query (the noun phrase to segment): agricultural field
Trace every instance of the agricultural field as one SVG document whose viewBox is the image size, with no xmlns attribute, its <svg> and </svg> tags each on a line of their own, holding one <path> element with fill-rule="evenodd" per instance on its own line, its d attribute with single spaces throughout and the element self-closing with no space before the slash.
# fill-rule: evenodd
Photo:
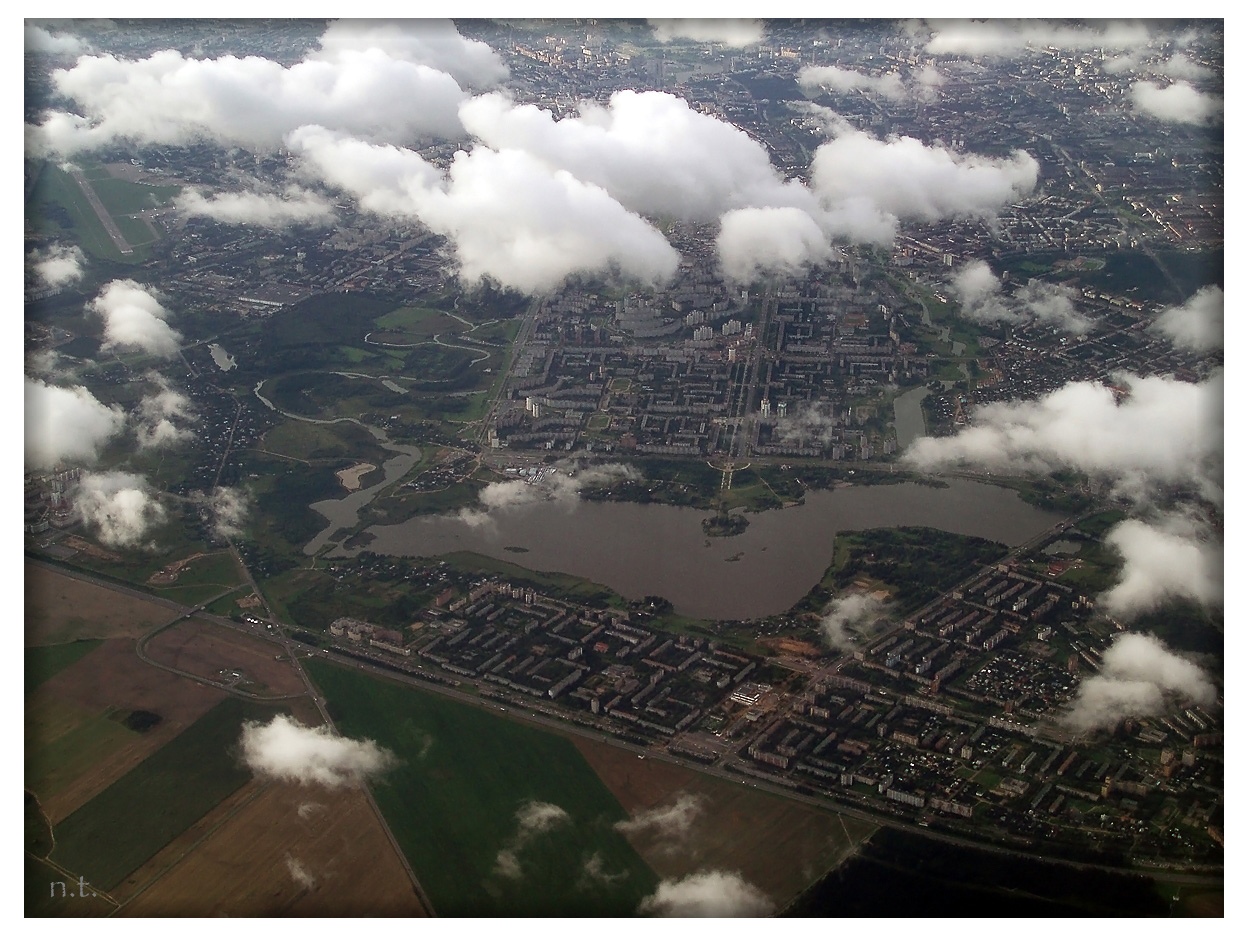
<svg viewBox="0 0 1250 937">
<path fill-rule="evenodd" d="M 100 639 L 81 639 L 69 643 L 25 648 L 24 684 L 26 694 L 35 688 L 84 656 L 102 643 Z"/>
<path fill-rule="evenodd" d="M 223 692 L 154 668 L 138 659 L 131 639 L 108 640 L 34 687 L 25 696 L 25 787 L 37 795 L 52 823 L 57 824 L 178 735 L 225 697 Z M 160 716 L 159 722 L 152 724 L 144 713 Z"/>
<path fill-rule="evenodd" d="M 106 587 L 82 581 L 52 569 L 27 562 L 25 566 L 25 642 L 27 646 L 62 644 L 88 638 L 137 637 L 155 626 L 173 619 L 178 614 L 165 603 L 124 594 Z"/>
<path fill-rule="evenodd" d="M 471 707 L 313 659 L 307 669 L 323 690 L 342 734 L 373 739 L 397 754 L 401 763 L 374 786 L 376 800 L 439 916 L 625 916 L 633 913 L 659 880 L 613 825 L 628 815 L 568 740 Z M 535 811 L 547 818 L 539 829 L 521 822 Z"/>
<path fill-rule="evenodd" d="M 145 646 L 146 655 L 158 663 L 214 681 L 222 681 L 221 671 L 235 671 L 243 674 L 237 685 L 238 690 L 257 695 L 278 698 L 305 692 L 304 683 L 285 654 L 279 660 L 280 646 L 202 619 L 197 618 L 183 621 L 153 637 Z"/>
<path fill-rule="evenodd" d="M 741 784 L 718 779 L 685 767 L 639 756 L 612 745 L 577 737 L 573 742 L 600 778 L 630 814 L 673 807 L 684 799 L 695 804 L 686 834 L 675 836 L 672 827 L 648 827 L 629 834 L 630 842 L 657 873 L 666 878 L 678 878 L 709 868 L 733 871 L 766 894 L 778 910 L 850 856 L 878 827 L 831 811 L 818 810 Z"/>
<path fill-rule="evenodd" d="M 50 858 L 100 888 L 111 891 L 185 829 L 250 780 L 250 772 L 235 759 L 230 750 L 238 741 L 244 720 L 269 718 L 272 709 L 230 697 L 218 703 L 192 725 L 54 826 L 56 844 Z"/>
<path fill-rule="evenodd" d="M 191 851 L 123 907 L 124 916 L 424 916 L 425 912 L 396 853 L 361 789 L 336 790 L 270 782 L 209 829 Z M 151 871 L 160 872 L 162 856 L 157 856 Z M 147 866 L 134 878 L 144 882 Z"/>
</svg>

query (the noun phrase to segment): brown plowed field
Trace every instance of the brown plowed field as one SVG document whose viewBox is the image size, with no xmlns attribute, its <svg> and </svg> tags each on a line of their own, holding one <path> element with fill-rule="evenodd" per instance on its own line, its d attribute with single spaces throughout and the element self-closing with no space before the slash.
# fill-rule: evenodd
<svg viewBox="0 0 1250 937">
<path fill-rule="evenodd" d="M 177 613 L 165 605 L 130 596 L 104 587 L 80 581 L 53 571 L 25 564 L 25 642 L 26 646 L 39 646 L 69 642 L 84 638 L 137 637 L 159 624 L 173 620 Z"/>
<path fill-rule="evenodd" d="M 126 903 L 127 894 L 135 895 L 119 913 L 128 916 L 424 916 L 424 911 L 399 860 L 361 790 L 332 790 L 274 782 L 252 782 L 135 873 L 113 896 Z"/>
<path fill-rule="evenodd" d="M 853 854 L 859 843 L 877 828 L 870 825 L 759 791 L 747 785 L 725 781 L 685 767 L 638 756 L 618 747 L 575 737 L 574 744 L 632 817 L 641 811 L 673 805 L 682 793 L 698 798 L 701 806 L 684 837 L 650 830 L 625 834 L 632 845 L 661 878 L 682 877 L 697 871 L 715 869 L 737 872 L 770 897 L 779 909 L 832 868 Z"/>
<path fill-rule="evenodd" d="M 190 619 L 162 631 L 146 644 L 145 652 L 156 662 L 215 681 L 223 680 L 220 670 L 240 670 L 246 678 L 237 685 L 239 690 L 264 696 L 278 697 L 306 692 L 306 687 L 284 653 L 280 661 L 273 658 L 282 651 L 279 646 L 201 619 Z"/>
<path fill-rule="evenodd" d="M 166 672 L 142 662 L 135 653 L 133 640 L 120 639 L 107 641 L 36 688 L 25 699 L 25 724 L 28 778 L 33 774 L 53 778 L 55 791 L 34 789 L 52 823 L 58 823 L 194 722 L 225 696 L 224 692 Z M 110 739 L 88 764 L 79 764 L 70 752 L 61 752 L 32 771 L 32 761 L 49 758 L 48 751 L 57 751 L 53 743 L 75 728 L 114 711 L 124 713 L 141 709 L 160 715 L 162 720 L 144 733 L 110 733 Z"/>
</svg>

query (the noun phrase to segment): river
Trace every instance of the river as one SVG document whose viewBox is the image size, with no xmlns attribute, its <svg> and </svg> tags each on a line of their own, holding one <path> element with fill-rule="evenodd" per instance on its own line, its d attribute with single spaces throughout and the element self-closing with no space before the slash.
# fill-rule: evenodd
<svg viewBox="0 0 1250 937">
<path fill-rule="evenodd" d="M 808 492 L 804 505 L 749 515 L 750 525 L 741 536 L 709 539 L 700 526 L 709 511 L 661 505 L 575 501 L 540 501 L 494 510 L 473 524 L 456 515 L 413 518 L 401 524 L 368 528 L 375 538 L 367 549 L 384 555 L 431 556 L 462 550 L 476 552 L 537 570 L 564 572 L 605 585 L 631 599 L 657 594 L 671 600 L 677 613 L 704 619 L 749 619 L 785 612 L 818 582 L 830 561 L 836 532 L 882 527 L 924 526 L 1016 545 L 1054 525 L 1062 516 L 1042 511 L 1021 501 L 1013 490 L 953 477 L 945 488 L 909 483 Z M 330 556 L 351 556 L 357 550 L 332 549 Z"/>
</svg>

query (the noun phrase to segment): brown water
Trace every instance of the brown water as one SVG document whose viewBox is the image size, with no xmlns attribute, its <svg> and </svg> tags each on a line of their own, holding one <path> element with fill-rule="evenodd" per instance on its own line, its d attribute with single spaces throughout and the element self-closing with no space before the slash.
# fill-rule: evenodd
<svg viewBox="0 0 1250 937">
<path fill-rule="evenodd" d="M 667 597 L 680 614 L 707 619 L 748 619 L 782 613 L 804 596 L 823 574 L 832 557 L 832 543 L 836 532 L 881 527 L 922 526 L 985 538 L 1014 546 L 1049 528 L 1063 517 L 1024 504 L 1012 490 L 961 479 L 949 479 L 947 489 L 909 483 L 809 492 L 803 505 L 748 516 L 751 524 L 743 535 L 709 539 L 700 528 L 709 511 L 660 505 L 571 501 L 543 501 L 490 512 L 487 522 L 471 525 L 456 515 L 413 518 L 399 525 L 371 527 L 370 551 L 388 555 L 432 556 L 462 550 L 473 551 L 536 570 L 565 572 L 602 584 L 633 600 L 649 594 Z M 335 550 L 332 555 L 350 555 L 356 551 Z"/>
</svg>

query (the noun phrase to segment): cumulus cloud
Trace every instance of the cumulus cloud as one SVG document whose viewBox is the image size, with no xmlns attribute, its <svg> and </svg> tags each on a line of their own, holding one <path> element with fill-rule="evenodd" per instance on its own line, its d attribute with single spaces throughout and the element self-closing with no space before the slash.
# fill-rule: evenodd
<svg viewBox="0 0 1250 937">
<path fill-rule="evenodd" d="M 495 872 L 503 877 L 518 879 L 523 875 L 519 857 L 520 850 L 536 837 L 569 822 L 570 818 L 567 812 L 555 804 L 531 800 L 523 804 L 516 813 L 517 829 L 508 846 L 501 850 L 496 857 Z"/>
<path fill-rule="evenodd" d="M 798 274 L 812 266 L 828 261 L 833 255 L 833 249 L 825 233 L 811 215 L 796 207 L 740 209 L 723 215 L 716 243 L 717 252 L 725 279 L 734 283 L 750 283 L 762 274 L 779 273 L 785 275 Z"/>
<path fill-rule="evenodd" d="M 88 46 L 84 41 L 70 34 L 58 32 L 54 33 L 38 25 L 26 23 L 24 34 L 24 47 L 26 52 L 48 53 L 58 55 L 76 55 L 87 50 Z"/>
<path fill-rule="evenodd" d="M 1167 337 L 1177 348 L 1199 352 L 1210 351 L 1223 346 L 1223 291 L 1219 286 L 1210 285 L 1201 288 L 1181 306 L 1170 307 L 1161 312 L 1150 327 L 1151 331 Z"/>
<path fill-rule="evenodd" d="M 848 651 L 857 646 L 862 638 L 871 633 L 875 624 L 887 611 L 887 605 L 874 596 L 866 593 L 853 593 L 832 601 L 823 613 L 820 623 L 822 635 L 829 646 L 840 651 Z"/>
<path fill-rule="evenodd" d="M 614 829 L 625 834 L 652 832 L 661 837 L 677 839 L 683 838 L 687 835 L 694 820 L 702 811 L 702 798 L 696 795 L 682 793 L 672 803 L 637 812 L 627 820 L 619 821 L 614 824 Z"/>
<path fill-rule="evenodd" d="M 309 60 L 348 61 L 362 51 L 377 50 L 398 61 L 427 66 L 450 75 L 463 87 L 487 87 L 508 79 L 508 69 L 494 50 L 484 42 L 469 39 L 459 34 L 451 20 L 414 19 L 388 22 L 376 20 L 341 20 L 331 23 L 321 38 L 319 51 L 309 56 Z"/>
<path fill-rule="evenodd" d="M 530 294 L 548 291 L 575 274 L 615 274 L 656 286 L 675 275 L 680 257 L 658 230 L 623 206 L 597 185 L 583 182 L 564 170 L 552 170 L 525 152 L 514 150 L 494 151 L 483 146 L 456 154 L 446 176 L 411 151 L 385 146 L 372 146 L 315 128 L 306 128 L 290 136 L 289 144 L 305 161 L 306 170 L 354 196 L 364 209 L 386 215 L 414 217 L 450 240 L 463 282 L 470 285 L 486 280 Z"/>
<path fill-rule="evenodd" d="M 85 386 L 61 387 L 27 377 L 25 383 L 24 421 L 25 433 L 25 463 L 28 468 L 52 468 L 62 463 L 95 462 L 103 446 L 125 427 L 126 417 L 121 407 L 102 404 Z"/>
<path fill-rule="evenodd" d="M 88 307 L 104 319 L 104 342 L 100 348 L 105 351 L 115 348 L 140 350 L 160 357 L 171 358 L 177 354 L 182 336 L 165 321 L 168 315 L 156 291 L 144 287 L 131 279 L 110 281 Z"/>
<path fill-rule="evenodd" d="M 757 917 L 772 914 L 774 906 L 767 896 L 737 873 L 713 870 L 694 873 L 679 880 L 665 879 L 660 882 L 655 893 L 641 901 L 639 913 L 670 917 Z"/>
<path fill-rule="evenodd" d="M 242 533 L 243 525 L 251 506 L 251 500 L 246 490 L 228 487 L 219 487 L 213 493 L 209 501 L 214 534 L 223 539 L 231 539 L 239 537 Z"/>
<path fill-rule="evenodd" d="M 316 784 L 327 788 L 354 787 L 390 768 L 397 762 L 393 753 L 369 739 L 357 740 L 335 735 L 328 726 L 307 727 L 287 715 L 273 716 L 268 724 L 251 721 L 245 722 L 240 742 L 244 764 L 259 776 L 306 785 Z"/>
<path fill-rule="evenodd" d="M 924 50 L 936 55 L 1008 56 L 1025 51 L 1056 47 L 1068 50 L 1111 49 L 1132 49 L 1143 45 L 1151 39 L 1147 26 L 1137 23 L 1113 22 L 1096 25 L 1067 25 L 1041 20 L 944 20 L 929 21 L 933 33 Z"/>
<path fill-rule="evenodd" d="M 1224 100 L 1220 96 L 1198 90 L 1184 80 L 1165 86 L 1149 81 L 1137 81 L 1130 86 L 1129 95 L 1135 111 L 1171 123 L 1201 124 L 1216 119 L 1222 112 Z"/>
<path fill-rule="evenodd" d="M 1173 598 L 1189 599 L 1204 605 L 1223 604 L 1223 551 L 1218 538 L 1205 524 L 1191 514 L 1175 511 L 1148 520 L 1129 518 L 1107 531 L 1104 541 L 1122 556 L 1124 564 L 1114 587 L 1100 598 L 1100 604 L 1113 616 L 1128 618 L 1153 609 Z"/>
<path fill-rule="evenodd" d="M 138 407 L 135 428 L 140 448 L 151 448 L 176 444 L 192 438 L 192 431 L 185 424 L 198 419 L 189 399 L 171 386 L 169 380 L 157 371 L 150 371 L 145 377 L 157 386 L 156 392 L 143 397 Z"/>
<path fill-rule="evenodd" d="M 287 854 L 285 858 L 285 862 L 288 870 L 292 878 L 302 889 L 309 890 L 315 885 L 315 879 L 306 869 L 301 862 Z"/>
<path fill-rule="evenodd" d="M 697 19 L 648 19 L 648 24 L 653 28 L 656 39 L 665 43 L 676 40 L 691 40 L 699 42 L 717 42 L 733 47 L 741 48 L 758 43 L 764 38 L 764 23 L 758 20 L 701 18 Z"/>
<path fill-rule="evenodd" d="M 287 187 L 280 193 L 256 192 L 251 191 L 219 193 L 207 196 L 199 189 L 185 189 L 174 201 L 174 207 L 191 217 L 207 217 L 227 224 L 252 225 L 278 230 L 298 225 L 323 226 L 331 224 L 336 216 L 334 207 L 330 201 L 320 194 L 292 185 Z"/>
<path fill-rule="evenodd" d="M 590 101 L 580 103 L 578 115 L 558 120 L 549 112 L 533 105 L 515 105 L 508 96 L 498 92 L 473 98 L 460 109 L 465 128 L 492 148 L 522 150 L 552 170 L 566 170 L 580 180 L 601 187 L 629 210 L 650 216 L 665 216 L 692 222 L 708 222 L 735 208 L 792 206 L 815 209 L 815 200 L 799 181 L 785 181 L 772 166 L 765 148 L 736 126 L 693 109 L 685 100 L 665 92 L 616 91 L 606 106 Z"/>
<path fill-rule="evenodd" d="M 1107 74 L 1114 75 L 1132 73 L 1141 76 L 1156 76 L 1179 80 L 1199 80 L 1211 77 L 1214 73 L 1211 69 L 1196 62 L 1179 52 L 1175 53 L 1165 60 L 1147 60 L 1145 50 L 1132 50 L 1103 60 L 1102 67 Z"/>
<path fill-rule="evenodd" d="M 85 256 L 79 247 L 54 244 L 45 249 L 36 249 L 27 257 L 38 279 L 46 286 L 55 289 L 73 284 L 82 278 Z"/>
<path fill-rule="evenodd" d="M 579 878 L 577 885 L 579 889 L 590 889 L 612 884 L 623 880 L 629 876 L 625 870 L 610 874 L 606 869 L 604 860 L 601 854 L 596 851 L 584 862 L 582 874 Z"/>
<path fill-rule="evenodd" d="M 896 219 L 931 222 L 948 218 L 971 218 L 992 222 L 1001 208 L 1030 194 L 1036 186 L 1039 167 L 1034 157 L 1019 149 L 1009 158 L 993 158 L 954 152 L 939 146 L 927 146 L 914 138 L 893 136 L 883 141 L 861 131 L 849 130 L 817 148 L 811 167 L 812 187 L 830 209 L 840 206 L 884 213 Z"/>
<path fill-rule="evenodd" d="M 899 72 L 891 72 L 880 75 L 869 75 L 849 69 L 844 69 L 837 66 L 806 66 L 799 71 L 797 78 L 799 85 L 807 91 L 828 90 L 838 93 L 863 90 L 890 99 L 897 100 L 907 97 L 908 91 Z"/>
<path fill-rule="evenodd" d="M 108 546 L 131 547 L 139 546 L 153 528 L 164 522 L 166 515 L 165 508 L 157 501 L 144 476 L 118 471 L 100 473 L 83 473 L 73 494 L 74 507 L 80 518 L 88 528 L 94 529 L 100 541 Z"/>
<path fill-rule="evenodd" d="M 580 491 L 585 488 L 603 486 L 622 479 L 636 479 L 640 477 L 631 466 L 616 463 L 581 467 L 572 462 L 561 462 L 550 467 L 554 470 L 539 479 L 524 480 L 520 479 L 491 483 L 479 492 L 478 500 L 481 507 L 476 509 L 465 508 L 460 511 L 459 518 L 471 527 L 490 523 L 492 513 L 506 511 L 542 501 L 555 501 L 570 509 L 576 506 Z"/>
<path fill-rule="evenodd" d="M 1163 376 L 1117 375 L 1122 401 L 1115 390 L 1097 382 L 1073 382 L 1038 399 L 990 404 L 975 409 L 970 426 L 954 436 L 918 438 L 903 454 L 903 461 L 919 470 L 934 471 L 958 465 L 974 465 L 989 469 L 1046 473 L 1069 467 L 1110 482 L 1114 493 L 1143 500 L 1161 486 L 1179 486 L 1215 502 L 1221 501 L 1215 477 L 1222 462 L 1222 417 L 1223 377 L 1220 371 L 1204 382 L 1193 384 Z"/>
<path fill-rule="evenodd" d="M 1079 335 L 1088 332 L 1094 325 L 1093 321 L 1079 313 L 1074 306 L 1076 292 L 1069 288 L 1034 279 L 1010 296 L 1003 292 L 1002 283 L 984 260 L 976 260 L 968 263 L 952 276 L 951 288 L 965 318 L 984 323 L 1021 323 L 1033 321 Z"/>
<path fill-rule="evenodd" d="M 1153 716 L 1163 712 L 1170 698 L 1178 698 L 1188 703 L 1209 704 L 1216 700 L 1216 689 L 1207 674 L 1196 664 L 1168 650 L 1162 642 L 1151 636 L 1133 633 L 1125 633 L 1117 636 L 1104 655 L 1101 673 L 1083 680 L 1075 697 L 1060 719 L 1060 724 L 1078 733 L 1100 728 L 1114 728 L 1123 718 Z"/>
<path fill-rule="evenodd" d="M 40 125 L 27 127 L 27 147 L 36 152 L 67 155 L 125 141 L 141 144 L 176 145 L 210 142 L 262 151 L 276 151 L 286 133 L 313 124 L 334 128 L 368 140 L 406 142 L 428 137 L 455 139 L 464 135 L 455 108 L 468 96 L 455 77 L 440 68 L 451 68 L 466 79 L 487 83 L 506 73 L 496 56 L 484 44 L 460 39 L 451 23 L 417 19 L 400 23 L 332 24 L 322 38 L 322 49 L 289 67 L 262 57 L 189 58 L 174 50 L 161 50 L 142 60 L 130 60 L 107 54 L 81 56 L 73 67 L 52 72 L 55 91 L 73 101 L 77 110 L 46 113 Z"/>
</svg>

